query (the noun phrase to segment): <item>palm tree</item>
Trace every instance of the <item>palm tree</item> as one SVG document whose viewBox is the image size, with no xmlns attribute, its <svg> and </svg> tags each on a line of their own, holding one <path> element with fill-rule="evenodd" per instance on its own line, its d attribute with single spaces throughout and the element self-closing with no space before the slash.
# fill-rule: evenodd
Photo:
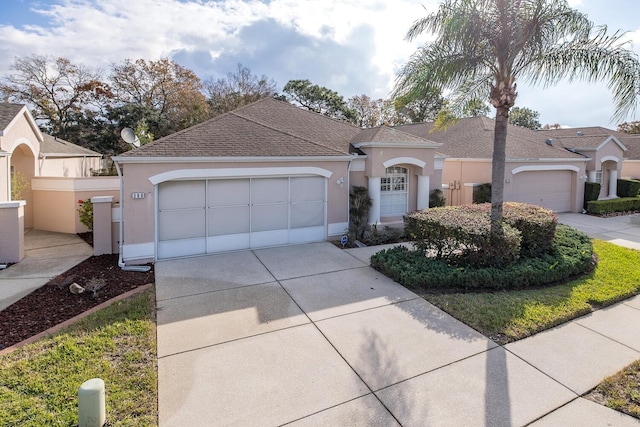
<svg viewBox="0 0 640 427">
<path fill-rule="evenodd" d="M 622 40 L 623 33 L 608 35 L 606 27 L 597 27 L 583 14 L 569 7 L 565 0 L 443 0 L 436 12 L 416 21 L 407 33 L 407 39 L 413 40 L 423 33 L 433 33 L 436 39 L 421 46 L 399 72 L 394 92 L 396 96 L 426 82 L 450 91 L 452 98 L 450 107 L 461 109 L 471 99 L 488 99 L 496 110 L 492 170 L 491 219 L 493 232 L 501 230 L 507 128 L 509 113 L 517 96 L 516 83 L 519 79 L 534 84 L 541 83 L 548 86 L 565 78 L 569 80 L 579 79 L 590 82 L 608 79 L 616 106 L 614 118 L 621 118 L 635 110 L 640 83 L 640 64 L 636 55 L 630 51 Z"/>
</svg>

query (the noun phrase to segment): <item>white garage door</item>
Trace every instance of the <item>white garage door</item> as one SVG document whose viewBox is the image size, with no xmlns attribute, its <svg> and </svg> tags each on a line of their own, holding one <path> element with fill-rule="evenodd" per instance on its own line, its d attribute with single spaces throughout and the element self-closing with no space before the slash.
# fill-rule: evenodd
<svg viewBox="0 0 640 427">
<path fill-rule="evenodd" d="M 242 249 L 320 241 L 326 239 L 326 178 L 314 176 L 310 177 L 291 177 L 220 179 L 189 181 L 171 181 L 158 184 L 158 258 L 162 259 Z"/>
<path fill-rule="evenodd" d="M 569 171 L 530 171 L 517 174 L 514 177 L 511 184 L 505 184 L 512 187 L 505 194 L 505 200 L 528 203 L 538 205 L 557 212 L 566 212 L 571 210 L 573 172 Z"/>
</svg>

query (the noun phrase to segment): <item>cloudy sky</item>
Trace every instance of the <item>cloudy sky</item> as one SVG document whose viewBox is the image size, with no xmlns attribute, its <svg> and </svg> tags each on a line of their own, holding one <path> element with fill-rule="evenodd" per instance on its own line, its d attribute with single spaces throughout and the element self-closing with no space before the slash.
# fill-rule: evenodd
<svg viewBox="0 0 640 427">
<path fill-rule="evenodd" d="M 0 0 L 0 75 L 7 75 L 15 57 L 37 54 L 60 56 L 104 70 L 126 58 L 157 59 L 167 57 L 196 72 L 202 79 L 223 77 L 241 63 L 255 74 L 272 77 L 281 89 L 290 79 L 306 79 L 336 91 L 346 98 L 359 94 L 387 98 L 392 88 L 396 72 L 426 37 L 410 44 L 403 38 L 412 22 L 437 8 L 438 0 L 124 0 Z M 539 112 L 541 124 L 558 123 L 570 126 L 600 125 L 615 128 L 616 123 L 610 122 L 613 111 L 611 96 L 605 84 L 593 85 L 574 83 L 557 85 L 549 89 L 519 85 L 518 106 L 531 108 Z M 639 0 L 569 0 L 570 5 L 587 14 L 594 23 L 626 31 L 635 51 L 640 54 L 640 22 L 638 18 Z M 640 118 L 640 112 L 629 119 Z"/>
</svg>

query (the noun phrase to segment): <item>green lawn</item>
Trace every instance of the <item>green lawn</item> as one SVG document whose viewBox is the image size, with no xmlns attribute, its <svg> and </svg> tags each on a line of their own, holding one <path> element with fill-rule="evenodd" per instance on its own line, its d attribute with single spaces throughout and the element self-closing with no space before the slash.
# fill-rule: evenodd
<svg viewBox="0 0 640 427">
<path fill-rule="evenodd" d="M 86 318 L 82 321 L 52 337 L 45 338 L 37 342 L 0 357 L 0 425 L 31 426 L 72 426 L 78 424 L 77 407 L 77 394 L 79 386 L 89 378 L 100 377 L 105 381 L 106 393 L 106 413 L 108 426 L 148 426 L 157 425 L 157 371 L 154 291 L 150 290 L 139 295 L 117 303 Z"/>
<path fill-rule="evenodd" d="M 603 241 L 593 240 L 594 250 L 600 260 L 594 272 L 585 277 L 560 285 L 538 289 L 528 290 L 457 294 L 423 294 L 424 298 L 485 335 L 494 339 L 502 344 L 523 338 L 585 314 L 596 308 L 608 305 L 640 293 L 640 251 L 624 248 Z"/>
</svg>

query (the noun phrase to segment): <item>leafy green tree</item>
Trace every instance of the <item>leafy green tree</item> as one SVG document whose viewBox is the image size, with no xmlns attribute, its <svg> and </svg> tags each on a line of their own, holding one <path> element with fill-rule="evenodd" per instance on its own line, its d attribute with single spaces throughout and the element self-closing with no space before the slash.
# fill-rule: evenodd
<svg viewBox="0 0 640 427">
<path fill-rule="evenodd" d="M 541 128 L 541 125 L 539 121 L 539 113 L 533 110 L 526 107 L 513 107 L 509 113 L 509 123 L 534 130 L 537 130 Z"/>
<path fill-rule="evenodd" d="M 234 73 L 228 73 L 225 78 L 215 80 L 211 78 L 207 79 L 204 83 L 204 89 L 208 96 L 207 101 L 209 104 L 212 116 L 216 116 L 238 108 L 266 97 L 273 97 L 277 92 L 277 83 L 272 79 L 265 76 L 258 77 L 252 73 L 250 69 L 239 63 L 237 69 Z"/>
<path fill-rule="evenodd" d="M 419 84 L 415 84 L 400 92 L 394 95 L 394 106 L 399 119 L 397 124 L 414 123 L 418 123 L 435 120 L 439 112 L 444 106 L 444 99 L 440 89 L 426 82 L 420 82 Z"/>
<path fill-rule="evenodd" d="M 407 123 L 400 119 L 396 113 L 393 102 L 387 99 L 372 99 L 368 96 L 364 94 L 351 97 L 347 101 L 347 106 L 356 114 L 356 123 L 359 127 L 368 128 L 384 125 L 392 126 Z"/>
<path fill-rule="evenodd" d="M 283 91 L 286 95 L 288 101 L 295 105 L 298 105 L 312 111 L 334 118 L 351 122 L 357 125 L 357 116 L 355 112 L 349 108 L 343 97 L 336 92 L 327 88 L 313 84 L 308 80 L 291 80 L 284 86 Z"/>
<path fill-rule="evenodd" d="M 485 102 L 477 98 L 475 98 L 470 100 L 464 105 L 462 113 L 463 117 L 469 117 L 488 116 L 490 112 L 490 108 Z"/>
<path fill-rule="evenodd" d="M 509 114 L 517 96 L 516 81 L 521 80 L 549 85 L 564 79 L 594 82 L 608 78 L 615 102 L 615 116 L 619 119 L 635 108 L 640 84 L 640 64 L 637 57 L 622 40 L 623 33 L 608 35 L 605 27 L 595 27 L 587 16 L 569 7 L 565 0 L 442 0 L 437 11 L 416 21 L 408 31 L 407 38 L 412 41 L 425 32 L 434 34 L 436 39 L 423 45 L 399 71 L 396 92 L 408 90 L 427 75 L 433 85 L 452 92 L 452 109 L 460 109 L 471 99 L 488 99 L 496 110 L 492 172 L 491 218 L 494 235 L 500 237 L 504 188 L 505 152 Z"/>
</svg>

